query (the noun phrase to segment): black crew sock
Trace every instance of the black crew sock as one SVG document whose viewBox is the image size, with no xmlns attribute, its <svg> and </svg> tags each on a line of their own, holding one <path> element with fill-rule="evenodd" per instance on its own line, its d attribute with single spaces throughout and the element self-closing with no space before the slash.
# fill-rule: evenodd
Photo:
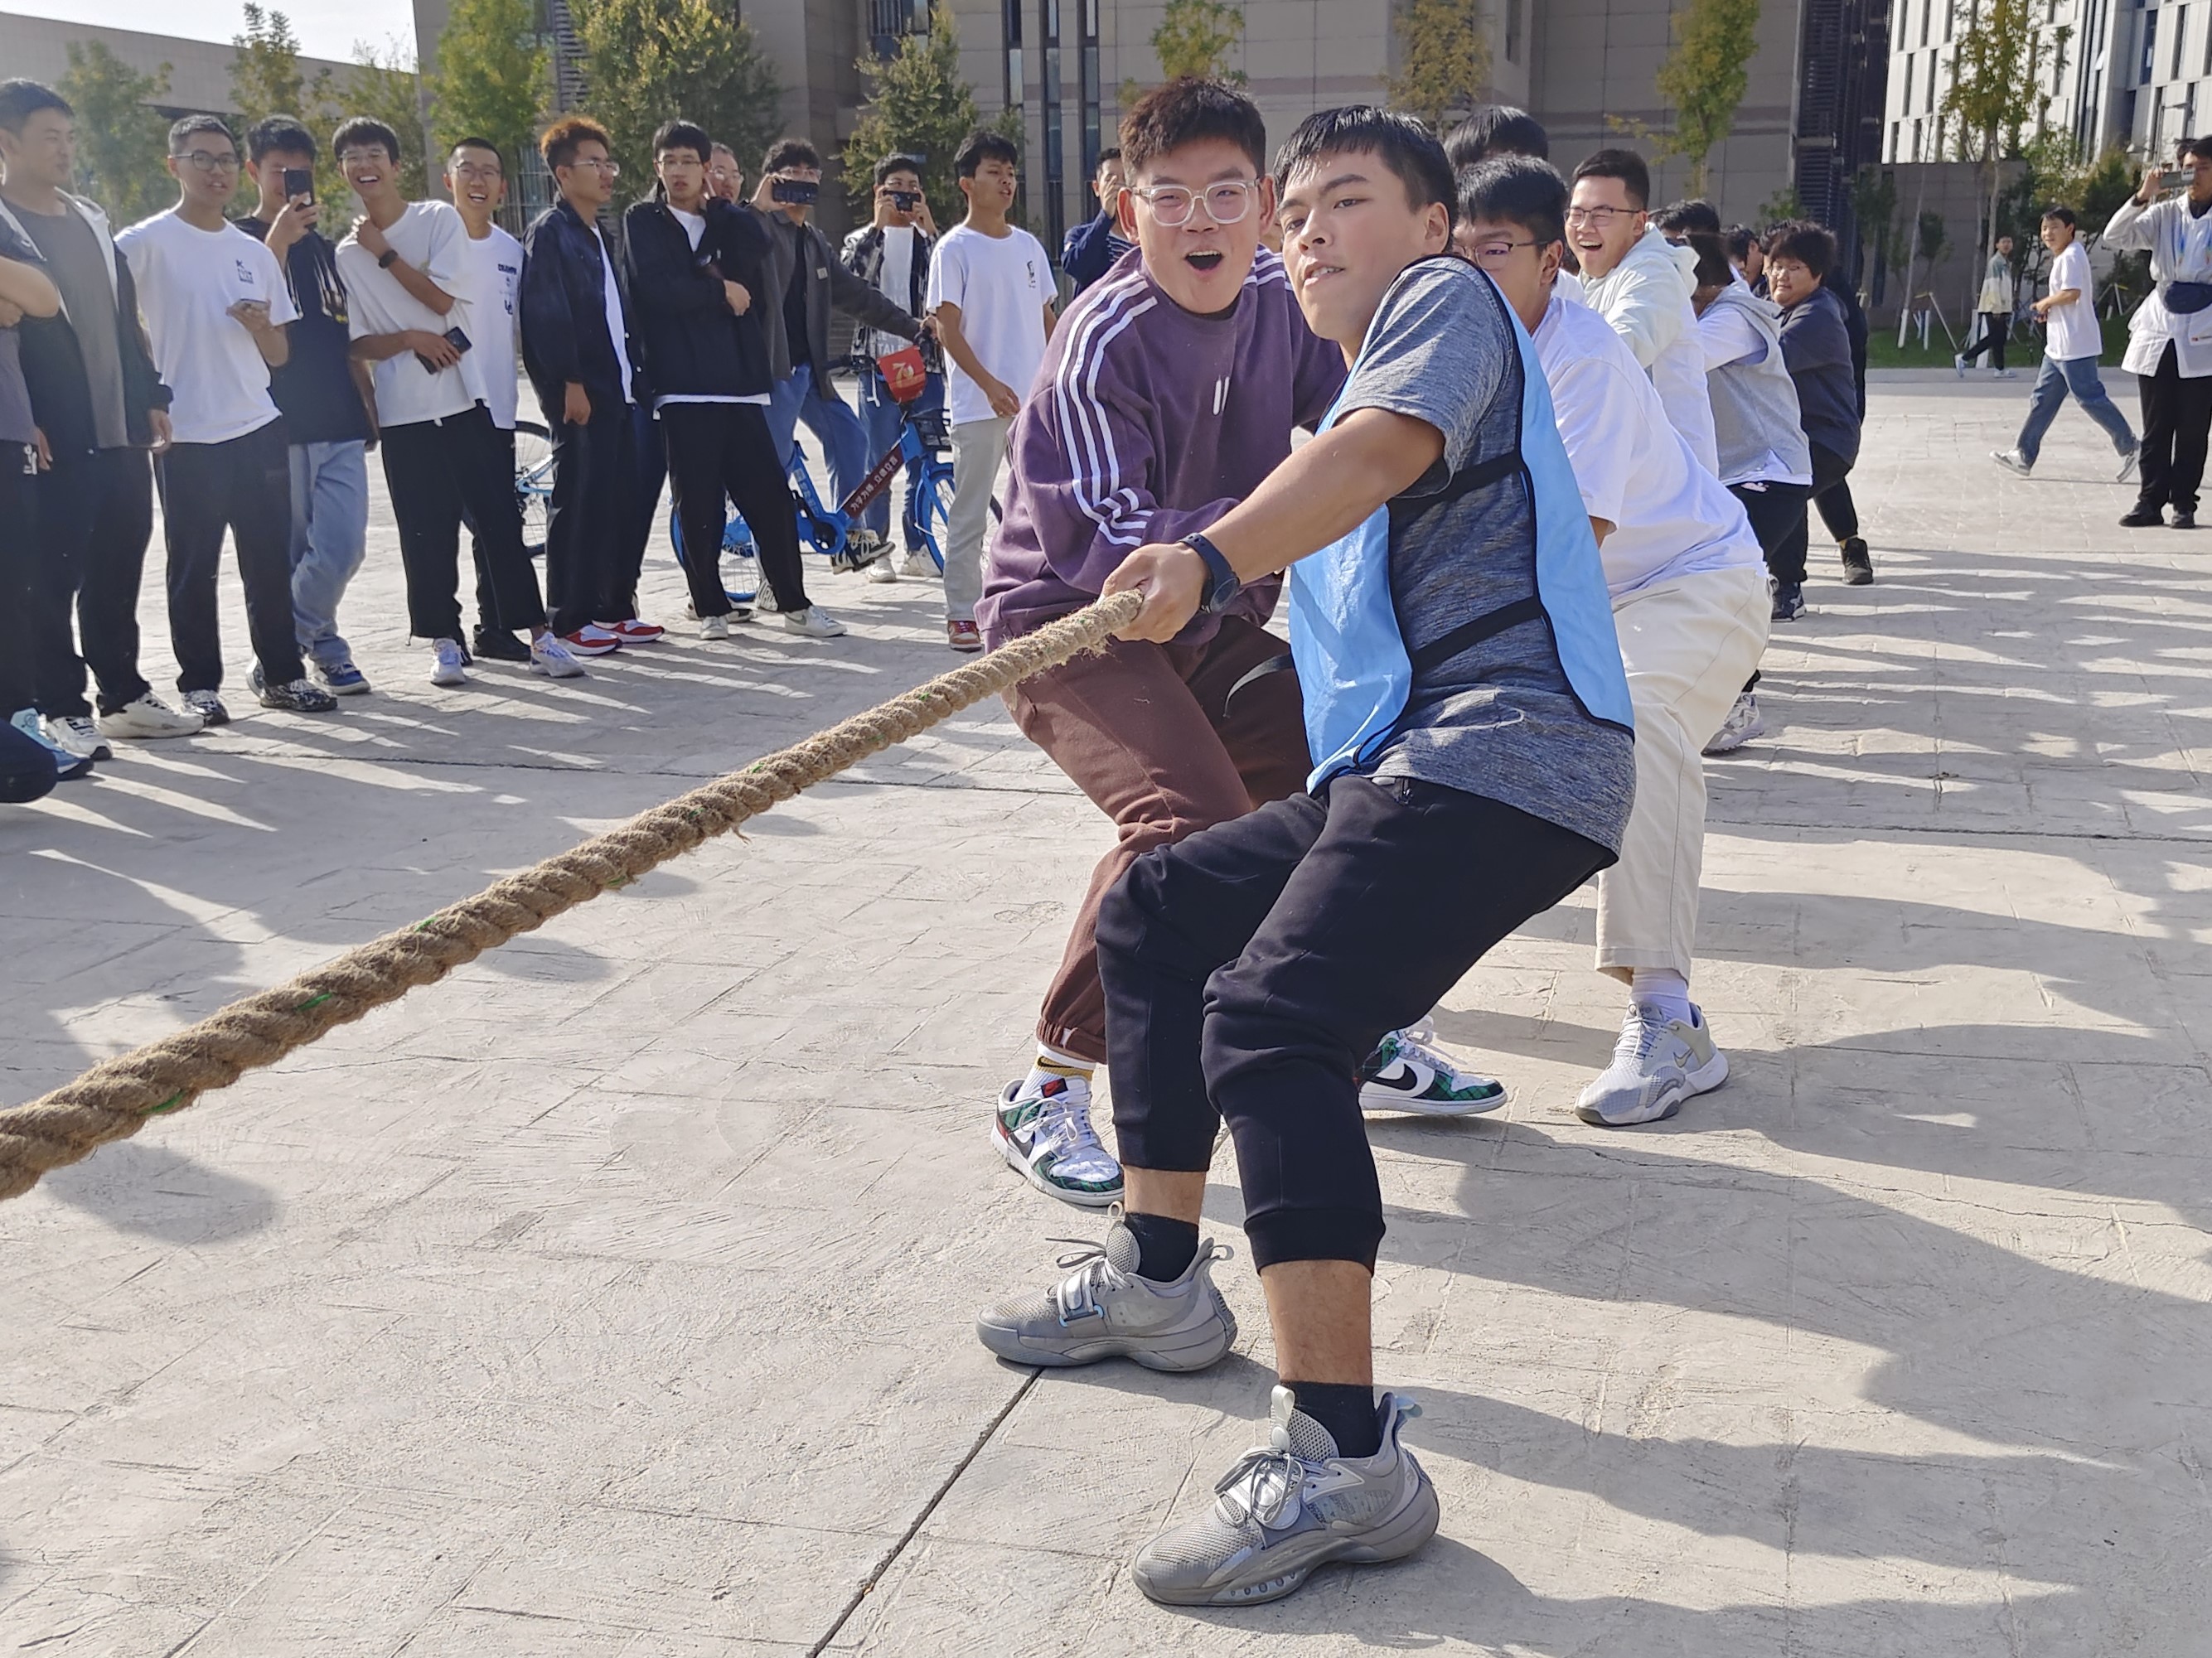
<svg viewBox="0 0 2212 1658">
<path fill-rule="evenodd" d="M 1373 1388 L 1369 1385 L 1285 1382 L 1294 1394 L 1297 1409 L 1329 1431 L 1342 1457 L 1357 1459 L 1375 1456 L 1381 1446 L 1381 1428 Z"/>
<path fill-rule="evenodd" d="M 1140 1277 L 1158 1282 L 1171 1282 L 1181 1278 L 1192 1264 L 1200 1244 L 1197 1224 L 1152 1214 L 1126 1212 L 1122 1219 L 1138 1242 L 1140 1254 L 1136 1270 Z"/>
</svg>

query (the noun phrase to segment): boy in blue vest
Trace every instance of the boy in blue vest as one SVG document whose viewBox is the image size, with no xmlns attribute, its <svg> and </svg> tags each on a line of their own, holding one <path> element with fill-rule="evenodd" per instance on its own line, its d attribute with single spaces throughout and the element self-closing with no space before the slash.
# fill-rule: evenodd
<svg viewBox="0 0 2212 1658">
<path fill-rule="evenodd" d="M 1631 712 L 1601 566 L 1532 345 L 1488 277 L 1449 255 L 1455 188 L 1442 148 L 1413 118 L 1362 106 L 1318 112 L 1295 131 L 1273 163 L 1290 282 L 1313 332 L 1339 345 L 1351 374 L 1322 432 L 1203 533 L 1136 549 L 1104 584 L 1146 598 L 1124 637 L 1163 641 L 1249 582 L 1291 566 L 1291 631 L 1316 768 L 1307 792 L 1145 854 L 1106 897 L 1097 932 L 1127 1204 L 1101 1248 L 1047 1291 L 984 1312 L 978 1333 L 991 1351 L 1028 1365 L 1072 1365 L 1120 1355 L 1158 1370 L 1200 1370 L 1230 1351 L 1237 1322 L 1209 1276 L 1217 1253 L 1197 1227 L 1218 1124 L 1230 1127 L 1279 1367 L 1269 1443 L 1237 1462 L 1206 1509 L 1144 1548 L 1133 1575 L 1148 1597 L 1170 1604 L 1243 1605 L 1287 1595 L 1327 1561 L 1395 1561 L 1419 1549 L 1438 1524 L 1435 1490 L 1399 1438 L 1411 1401 L 1373 1390 L 1370 1297 L 1384 1218 L 1358 1103 L 1358 1068 L 1381 1035 L 1423 1015 L 1489 948 L 1616 859 L 1636 786 Z"/>
</svg>

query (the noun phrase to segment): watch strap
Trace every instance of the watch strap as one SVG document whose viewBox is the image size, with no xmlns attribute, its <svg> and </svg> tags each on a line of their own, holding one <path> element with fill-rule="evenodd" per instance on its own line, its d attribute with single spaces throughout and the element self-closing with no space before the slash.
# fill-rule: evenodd
<svg viewBox="0 0 2212 1658">
<path fill-rule="evenodd" d="M 1208 614 L 1217 614 L 1237 596 L 1243 584 L 1227 559 L 1204 533 L 1193 532 L 1182 538 L 1182 544 L 1197 552 L 1207 568 L 1208 580 L 1200 610 Z"/>
</svg>

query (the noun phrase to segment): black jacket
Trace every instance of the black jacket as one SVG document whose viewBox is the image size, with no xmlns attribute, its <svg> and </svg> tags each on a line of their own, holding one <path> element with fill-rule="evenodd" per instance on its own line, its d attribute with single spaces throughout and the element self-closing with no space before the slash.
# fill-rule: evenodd
<svg viewBox="0 0 2212 1658">
<path fill-rule="evenodd" d="M 531 222 L 523 239 L 526 256 L 520 286 L 520 326 L 524 363 L 550 429 L 562 424 L 567 383 L 580 382 L 596 410 L 623 402 L 626 386 L 640 404 L 649 400 L 635 367 L 639 359 L 629 304 L 617 274 L 624 332 L 622 341 L 611 340 L 604 300 L 605 270 L 600 235 L 595 227 L 586 225 L 564 197 Z"/>
<path fill-rule="evenodd" d="M 35 419 L 57 457 L 89 454 L 97 446 L 88 373 L 76 333 L 64 314 L 45 319 L 25 318 L 19 325 L 21 361 Z M 140 319 L 136 292 L 126 256 L 113 248 L 103 213 L 92 203 L 64 195 L 65 203 L 90 225 L 112 258 L 118 316 L 117 324 L 127 436 L 134 446 L 151 444 L 150 410 L 169 409 L 173 397 L 155 367 Z M 21 232 L 23 222 L 14 210 L 0 203 L 0 224 Z"/>
<path fill-rule="evenodd" d="M 771 374 L 781 380 L 793 373 L 793 358 L 783 320 L 783 302 L 793 268 L 794 252 L 803 251 L 805 258 L 805 302 L 811 361 L 825 369 L 834 362 L 829 347 L 829 319 L 833 310 L 849 314 L 860 323 L 912 341 L 921 337 L 921 327 L 916 319 L 850 272 L 835 258 L 823 233 L 810 222 L 803 225 L 795 240 L 787 214 L 767 215 L 748 203 L 740 210 L 757 219 L 768 239 L 762 323 L 768 345 Z"/>
<path fill-rule="evenodd" d="M 705 203 L 706 229 L 696 251 L 683 224 L 657 199 L 637 202 L 623 216 L 624 255 L 635 331 L 643 349 L 643 368 L 656 396 L 690 395 L 737 396 L 767 393 L 771 385 L 761 318 L 767 298 L 763 269 L 766 235 L 757 220 L 718 198 Z M 723 281 L 738 282 L 750 291 L 752 304 L 742 317 L 728 310 Z"/>
</svg>

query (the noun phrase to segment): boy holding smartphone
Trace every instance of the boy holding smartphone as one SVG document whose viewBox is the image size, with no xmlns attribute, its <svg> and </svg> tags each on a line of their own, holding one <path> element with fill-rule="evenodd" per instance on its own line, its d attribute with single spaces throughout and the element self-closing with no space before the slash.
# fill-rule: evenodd
<svg viewBox="0 0 2212 1658">
<path fill-rule="evenodd" d="M 501 623 L 532 634 L 531 668 L 555 677 L 578 677 L 584 670 L 548 629 L 535 574 L 523 544 L 509 450 L 483 404 L 483 389 L 471 353 L 471 321 L 464 301 L 467 228 L 449 203 L 405 201 L 398 186 L 398 138 L 382 123 L 357 117 L 339 126 L 332 142 L 342 171 L 367 211 L 337 251 L 349 298 L 353 357 L 373 366 L 384 465 L 400 541 L 411 635 L 432 644 L 431 683 L 447 687 L 466 683 L 459 596 L 459 532 L 465 511 L 481 541 Z"/>
</svg>

